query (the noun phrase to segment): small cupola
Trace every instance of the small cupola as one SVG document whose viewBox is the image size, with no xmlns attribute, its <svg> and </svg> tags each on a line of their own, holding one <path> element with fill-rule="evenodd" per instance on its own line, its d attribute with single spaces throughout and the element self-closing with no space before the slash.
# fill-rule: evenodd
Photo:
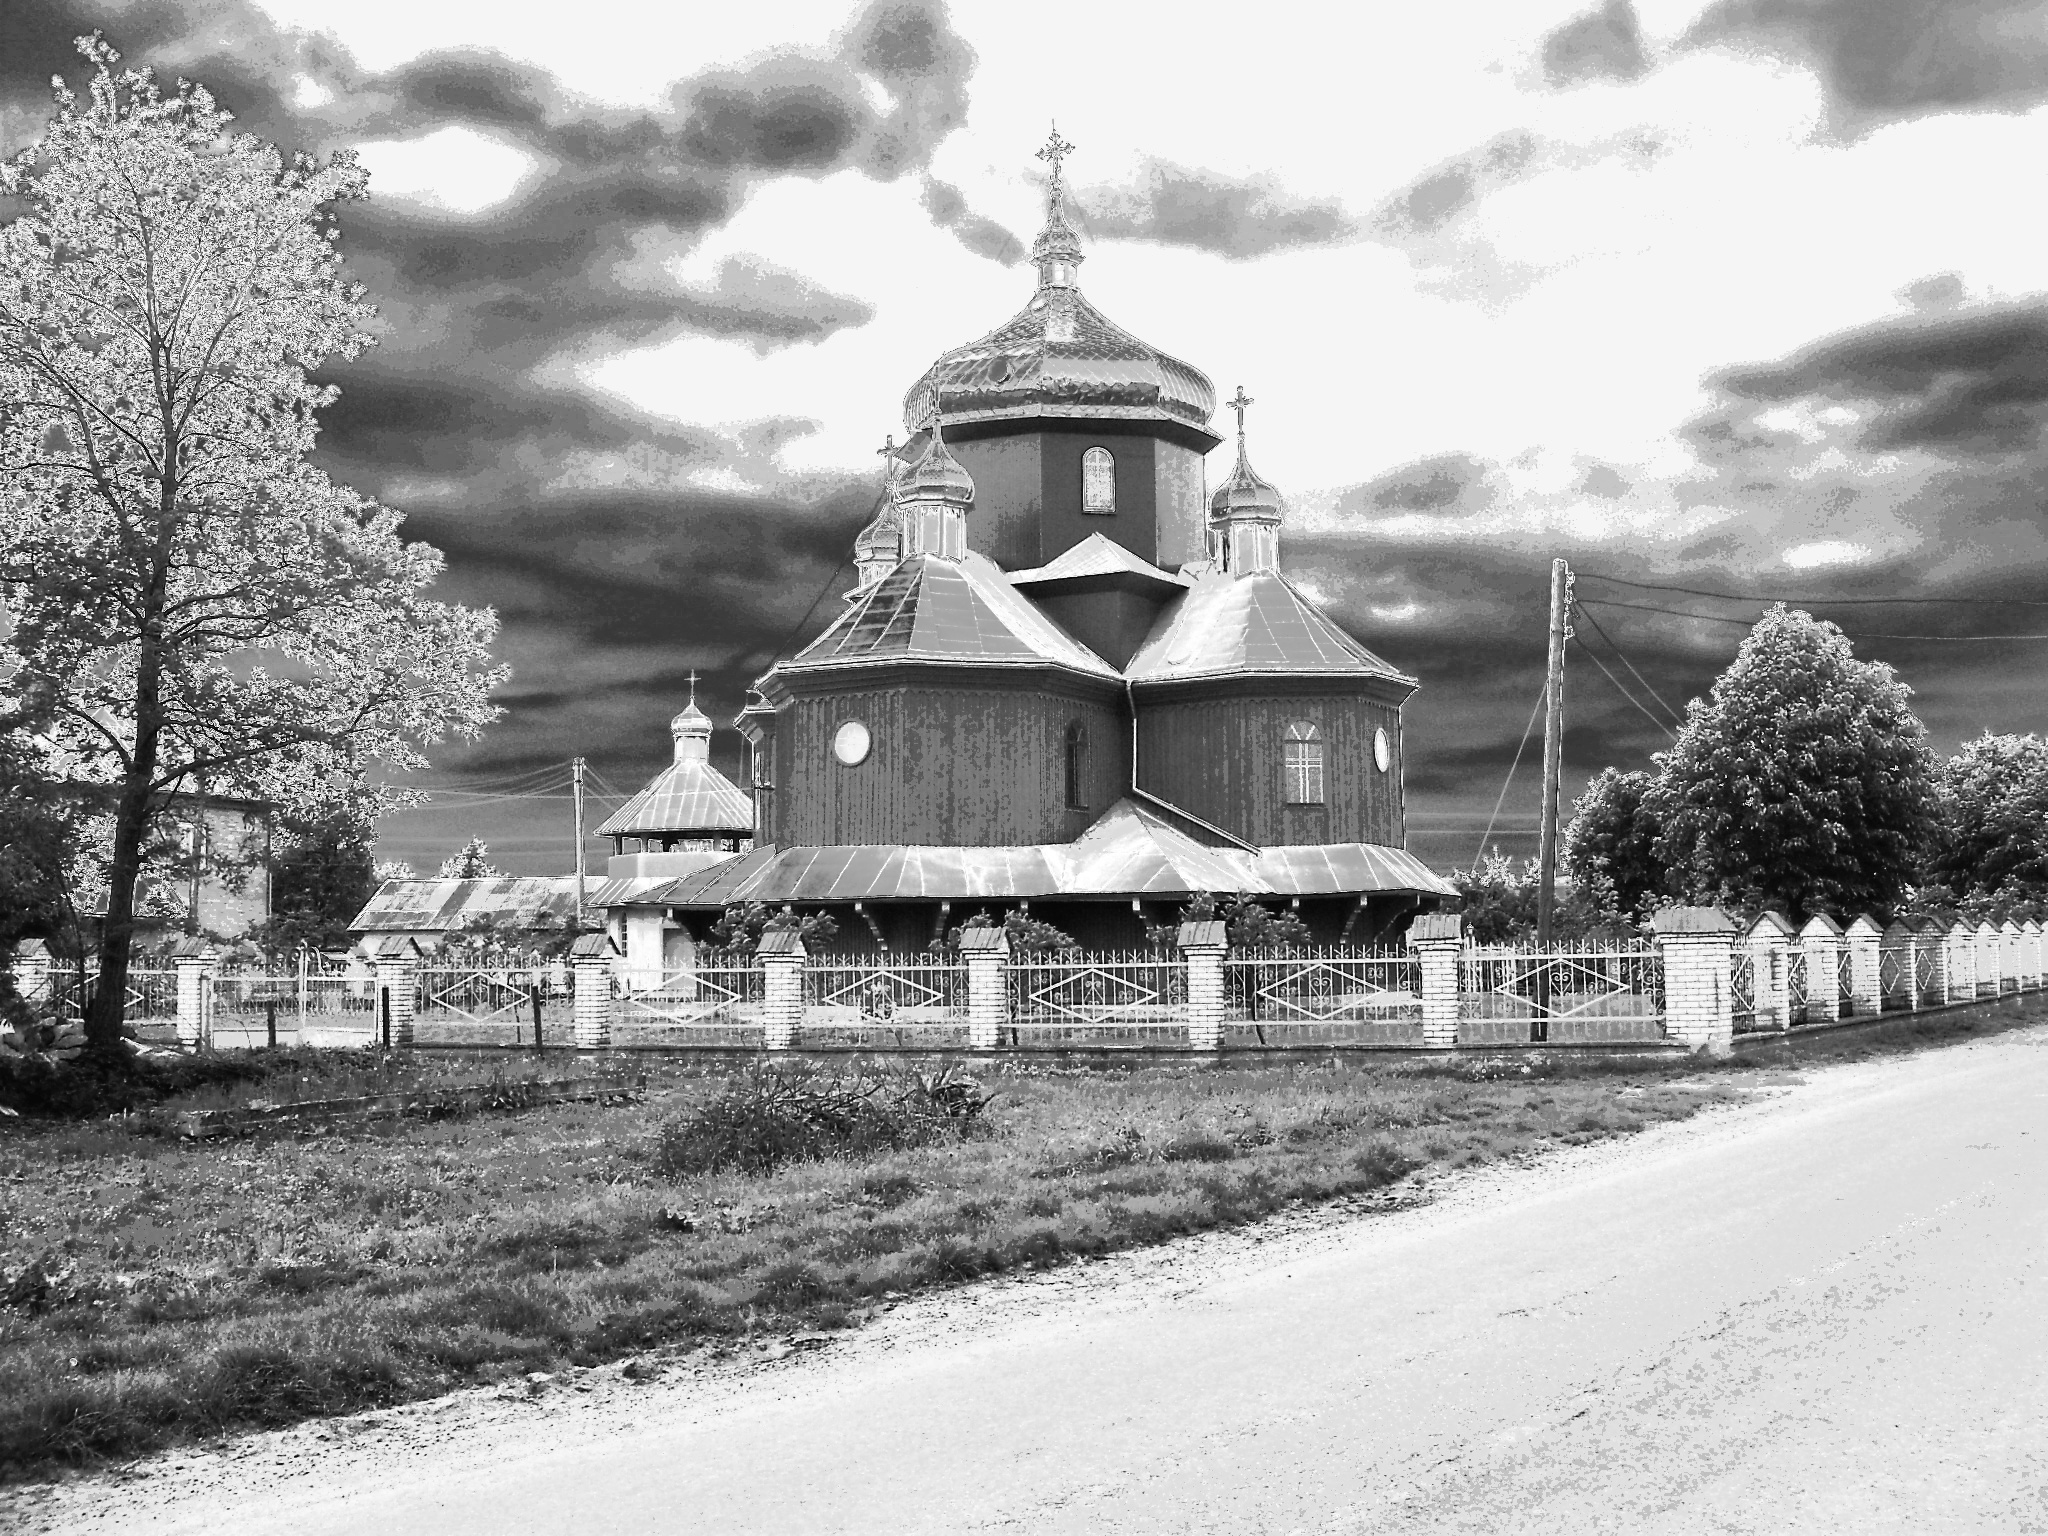
<svg viewBox="0 0 2048 1536">
<path fill-rule="evenodd" d="M 1243 415 L 1253 402 L 1239 385 L 1235 398 L 1224 403 L 1237 414 L 1237 457 L 1232 472 L 1211 498 L 1209 521 L 1211 559 L 1225 570 L 1239 575 L 1278 571 L 1278 536 L 1283 513 L 1279 493 L 1249 465 Z"/>
<path fill-rule="evenodd" d="M 674 761 L 679 762 L 708 762 L 710 737 L 713 727 L 711 720 L 697 707 L 694 697 L 696 675 L 693 671 L 690 676 L 690 698 L 684 709 L 672 718 L 671 728 L 674 744 Z"/>
<path fill-rule="evenodd" d="M 892 435 L 881 451 L 885 465 L 885 477 L 882 495 L 876 515 L 855 538 L 854 556 L 858 585 L 849 599 L 881 580 L 903 558 L 905 541 L 896 503 L 898 461 Z"/>
<path fill-rule="evenodd" d="M 975 485 L 967 470 L 954 458 L 944 441 L 936 394 L 927 424 L 930 440 L 926 455 L 898 482 L 895 499 L 899 522 L 904 538 L 903 555 L 926 554 L 953 561 L 963 559 L 967 548 L 966 516 L 975 496 Z"/>
<path fill-rule="evenodd" d="M 1078 267 L 1084 258 L 1079 236 L 1070 223 L 1065 204 L 1062 162 L 1077 147 L 1062 139 L 1055 124 L 1047 144 L 1037 152 L 1037 158 L 1048 162 L 1051 169 L 1045 224 L 1033 244 L 1030 258 L 1039 271 L 1039 289 L 1063 289 L 1075 286 Z"/>
</svg>

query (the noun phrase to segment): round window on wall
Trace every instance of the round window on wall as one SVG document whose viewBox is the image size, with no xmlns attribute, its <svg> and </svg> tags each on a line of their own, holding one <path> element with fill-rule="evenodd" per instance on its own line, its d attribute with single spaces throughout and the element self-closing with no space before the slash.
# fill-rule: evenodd
<svg viewBox="0 0 2048 1536">
<path fill-rule="evenodd" d="M 1377 769 L 1384 773 L 1389 769 L 1391 754 L 1389 738 L 1384 728 L 1377 728 L 1374 735 L 1373 746 L 1374 759 Z"/>
<path fill-rule="evenodd" d="M 866 726 L 858 721 L 848 721 L 840 726 L 834 737 L 833 748 L 834 754 L 841 763 L 848 766 L 858 765 L 868 757 L 871 747 L 871 736 Z"/>
</svg>

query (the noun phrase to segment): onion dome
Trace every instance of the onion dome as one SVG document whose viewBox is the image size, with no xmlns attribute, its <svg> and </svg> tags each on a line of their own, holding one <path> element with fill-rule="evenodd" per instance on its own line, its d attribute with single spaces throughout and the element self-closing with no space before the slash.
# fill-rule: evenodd
<svg viewBox="0 0 2048 1536">
<path fill-rule="evenodd" d="M 1053 164 L 1045 224 L 1031 250 L 1039 274 L 1036 291 L 1022 312 L 984 337 L 943 354 L 904 396 L 904 422 L 909 431 L 918 431 L 942 402 L 948 424 L 1039 417 L 1159 421 L 1177 425 L 1202 452 L 1217 444 L 1207 425 L 1216 408 L 1216 388 L 1198 369 L 1147 344 L 1111 322 L 1078 291 L 1074 276 L 1084 253 L 1068 214 L 1060 163 L 1073 147 L 1055 134 L 1040 156 Z"/>
<path fill-rule="evenodd" d="M 1229 404 L 1238 417 L 1237 458 L 1231 473 L 1211 497 L 1209 522 L 1212 560 L 1220 562 L 1223 569 L 1241 574 L 1278 571 L 1278 532 L 1283 514 L 1279 492 L 1253 469 L 1248 460 L 1243 422 L 1245 409 L 1253 403 L 1240 386 Z"/>
<path fill-rule="evenodd" d="M 896 498 L 899 522 L 904 534 L 904 555 L 926 554 L 957 561 L 967 552 L 966 516 L 976 491 L 970 474 L 951 453 L 944 440 L 936 409 L 927 423 L 930 444 L 923 458 L 897 483 Z"/>
<path fill-rule="evenodd" d="M 713 728 L 711 720 L 696 706 L 693 697 L 683 710 L 673 717 L 671 723 L 675 762 L 708 761 L 710 736 Z"/>
<path fill-rule="evenodd" d="M 884 486 L 873 517 L 856 537 L 853 545 L 858 584 L 854 593 L 847 594 L 849 599 L 881 579 L 903 556 L 905 543 L 902 521 L 895 504 L 899 461 L 892 435 L 878 451 L 885 464 Z"/>
</svg>

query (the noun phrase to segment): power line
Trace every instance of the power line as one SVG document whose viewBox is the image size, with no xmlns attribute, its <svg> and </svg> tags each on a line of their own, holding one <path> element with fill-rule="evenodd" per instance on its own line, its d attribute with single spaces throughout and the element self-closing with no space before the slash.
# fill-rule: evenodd
<svg viewBox="0 0 2048 1536">
<path fill-rule="evenodd" d="M 2009 605 L 2048 608 L 2048 600 L 1995 597 L 1858 597 L 1836 598 L 1723 593 L 1680 586 L 1636 581 L 1584 572 L 1574 572 L 1579 579 L 1591 579 L 1643 590 L 1668 592 L 1726 601 L 1795 604 L 1817 606 L 1927 605 L 1995 603 Z"/>
<path fill-rule="evenodd" d="M 1575 602 L 1574 606 L 1615 653 L 1617 657 L 1641 686 L 1671 717 L 1674 724 L 1683 725 L 1683 717 L 1667 703 L 1630 660 L 1626 654 L 1598 622 L 1596 617 Z"/>
<path fill-rule="evenodd" d="M 1883 640 L 1952 643 L 1993 643 L 2039 641 L 2048 640 L 2048 633 L 1993 635 L 1949 635 L 1843 631 L 1846 638 L 1853 640 Z M 1695 620 L 1753 627 L 1757 620 L 1745 617 L 1705 614 L 1648 605 L 1593 598 L 1581 598 L 1580 603 L 1673 616 Z"/>
<path fill-rule="evenodd" d="M 1491 839 L 1494 827 L 1520 761 L 1534 727 L 1538 713 L 1541 711 L 1549 691 L 1548 677 L 1539 693 L 1502 787 L 1473 863 L 1475 870 L 1485 851 L 1486 845 Z"/>
<path fill-rule="evenodd" d="M 1628 690 L 1582 639 L 1575 637 L 1582 653 L 1593 662 L 1631 705 L 1644 715 L 1654 726 L 1676 742 L 1676 735 L 1666 723 L 1655 716 Z"/>
</svg>

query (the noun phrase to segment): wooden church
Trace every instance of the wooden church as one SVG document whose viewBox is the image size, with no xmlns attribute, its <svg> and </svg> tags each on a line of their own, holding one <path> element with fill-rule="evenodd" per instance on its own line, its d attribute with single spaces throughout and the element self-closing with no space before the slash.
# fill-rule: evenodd
<svg viewBox="0 0 2048 1536">
<path fill-rule="evenodd" d="M 1023 311 L 983 337 L 940 356 L 905 396 L 906 445 L 889 451 L 883 499 L 854 544 L 857 584 L 836 622 L 758 679 L 736 725 L 751 748 L 752 847 L 668 881 L 637 865 L 601 891 L 633 965 L 677 964 L 726 905 L 752 900 L 835 914 L 839 947 L 916 951 L 971 914 L 1023 908 L 1093 946 L 1133 946 L 1195 893 L 1248 892 L 1304 918 L 1319 941 L 1371 942 L 1455 893 L 1404 848 L 1402 705 L 1418 686 L 1319 611 L 1281 572 L 1283 500 L 1246 457 L 1243 390 L 1236 395 L 1235 461 L 1212 496 L 1205 489 L 1217 393 L 1202 372 L 1121 330 L 1086 299 L 1075 281 L 1084 253 L 1065 206 L 1060 160 L 1071 147 L 1053 135 L 1046 225 L 1031 250 L 1038 283 Z"/>
</svg>

